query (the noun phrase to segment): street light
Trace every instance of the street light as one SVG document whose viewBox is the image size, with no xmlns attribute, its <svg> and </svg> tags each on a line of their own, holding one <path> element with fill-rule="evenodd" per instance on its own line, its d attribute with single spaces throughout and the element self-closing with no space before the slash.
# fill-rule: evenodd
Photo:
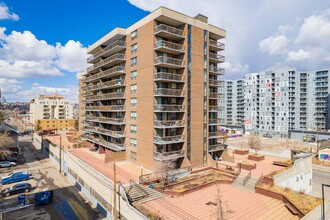
<svg viewBox="0 0 330 220">
<path fill-rule="evenodd" d="M 324 197 L 324 187 L 330 187 L 330 185 L 328 184 L 322 184 L 322 212 L 321 214 L 322 216 L 321 215 L 322 219 L 323 220 L 327 219 L 325 217 L 325 212 Z"/>
</svg>

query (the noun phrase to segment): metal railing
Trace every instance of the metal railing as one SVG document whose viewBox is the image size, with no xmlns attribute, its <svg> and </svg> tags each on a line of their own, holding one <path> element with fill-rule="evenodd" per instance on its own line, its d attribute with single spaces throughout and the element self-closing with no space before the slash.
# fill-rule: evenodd
<svg viewBox="0 0 330 220">
<path fill-rule="evenodd" d="M 125 41 L 119 40 L 116 41 L 102 49 L 91 56 L 87 59 L 88 62 L 96 58 L 100 55 L 118 46 L 122 47 L 126 47 L 126 45 Z"/>
<path fill-rule="evenodd" d="M 182 150 L 177 150 L 179 151 L 162 152 L 154 152 L 154 157 L 160 160 L 168 159 L 172 159 L 184 156 L 184 151 Z"/>
<path fill-rule="evenodd" d="M 215 40 L 210 39 L 209 41 L 209 45 L 212 46 L 216 47 L 222 50 L 226 49 L 225 48 L 225 44 L 223 43 L 221 43 Z"/>
<path fill-rule="evenodd" d="M 125 119 L 123 118 L 115 118 L 101 117 L 97 117 L 93 116 L 91 117 L 86 117 L 86 120 L 89 121 L 94 121 L 104 123 L 111 123 L 115 124 L 120 123 L 124 123 Z"/>
<path fill-rule="evenodd" d="M 99 67 L 106 64 L 113 62 L 113 61 L 121 59 L 121 60 L 125 60 L 125 54 L 121 53 L 117 53 L 111 56 L 106 58 L 107 59 L 102 60 L 95 64 L 87 68 L 87 71 L 90 71 Z"/>
<path fill-rule="evenodd" d="M 184 63 L 184 60 L 180 59 L 177 59 L 163 56 L 159 56 L 154 59 L 154 63 L 155 65 L 163 63 L 175 66 L 179 66 L 183 67 Z"/>
<path fill-rule="evenodd" d="M 97 100 L 112 99 L 123 98 L 125 97 L 125 93 L 123 92 L 113 92 L 115 93 L 110 93 L 101 95 L 97 95 L 86 97 L 87 102 L 88 101 Z"/>
<path fill-rule="evenodd" d="M 219 119 L 209 119 L 209 124 L 220 124 L 221 122 L 221 120 Z"/>
<path fill-rule="evenodd" d="M 213 137 L 224 136 L 220 133 L 222 132 L 217 131 L 215 132 L 209 132 L 209 137 Z"/>
<path fill-rule="evenodd" d="M 250 178 L 251 176 L 251 170 L 248 175 L 243 179 L 243 187 L 245 185 Z"/>
<path fill-rule="evenodd" d="M 116 66 L 112 68 L 105 71 L 101 71 L 98 73 L 88 77 L 84 80 L 87 82 L 89 82 L 96 79 L 104 77 L 109 76 L 115 73 L 120 72 L 124 73 L 125 71 L 124 67 L 122 66 Z"/>
<path fill-rule="evenodd" d="M 83 135 L 82 138 L 103 146 L 108 147 L 115 150 L 125 150 L 125 145 L 120 143 L 115 143 L 107 141 L 97 138 L 94 137 L 90 135 Z"/>
<path fill-rule="evenodd" d="M 209 72 L 219 74 L 221 75 L 224 74 L 225 70 L 223 68 L 211 66 L 210 65 Z"/>
<path fill-rule="evenodd" d="M 182 81 L 184 80 L 184 76 L 180 74 L 177 74 L 165 72 L 159 72 L 154 74 L 154 79 L 157 80 L 161 79 L 168 80 L 178 81 Z"/>
<path fill-rule="evenodd" d="M 121 110 L 125 110 L 125 106 L 123 105 L 113 105 L 111 106 L 86 106 L 86 110 L 97 110 L 102 111 Z"/>
<path fill-rule="evenodd" d="M 172 34 L 177 36 L 184 37 L 184 32 L 181 30 L 177 28 L 169 26 L 164 24 L 159 24 L 161 25 L 156 26 L 154 30 L 155 35 L 156 34 L 160 32 L 164 32 Z"/>
<path fill-rule="evenodd" d="M 154 89 L 154 94 L 157 95 L 172 96 L 184 96 L 184 90 L 175 89 L 159 88 L 155 90 Z"/>
<path fill-rule="evenodd" d="M 184 126 L 184 120 L 155 120 L 154 122 L 154 126 L 159 127 L 179 127 Z"/>
<path fill-rule="evenodd" d="M 154 108 L 155 111 L 184 111 L 184 105 L 168 105 L 158 104 L 160 105 L 155 105 Z"/>
<path fill-rule="evenodd" d="M 160 41 L 155 42 L 154 47 L 156 49 L 161 48 L 165 48 L 178 51 L 183 52 L 184 52 L 184 46 L 180 44 L 175 43 L 168 41 L 162 40 L 158 40 Z"/>
<path fill-rule="evenodd" d="M 157 143 L 155 144 L 159 143 L 174 142 L 179 142 L 184 141 L 184 135 L 177 135 L 175 136 L 168 136 L 162 137 L 158 136 L 154 136 L 154 143 Z"/>
<path fill-rule="evenodd" d="M 215 53 L 211 53 L 210 51 L 209 56 L 209 58 L 212 59 L 216 60 L 220 62 L 224 62 L 225 61 L 225 57 L 223 55 L 219 55 Z"/>
<path fill-rule="evenodd" d="M 108 82 L 102 83 L 98 83 L 94 85 L 88 86 L 84 89 L 87 90 L 97 90 L 112 87 L 110 86 L 121 85 L 125 85 L 125 81 L 121 79 L 115 79 L 117 80 L 113 80 Z"/>
</svg>

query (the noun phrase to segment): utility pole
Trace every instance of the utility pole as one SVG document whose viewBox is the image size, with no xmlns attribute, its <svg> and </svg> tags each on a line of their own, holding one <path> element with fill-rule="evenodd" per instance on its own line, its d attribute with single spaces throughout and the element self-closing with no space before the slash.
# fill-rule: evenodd
<svg viewBox="0 0 330 220">
<path fill-rule="evenodd" d="M 117 212 L 116 208 L 117 204 L 117 197 L 116 182 L 116 165 L 114 161 L 113 166 L 114 176 L 113 183 L 114 183 L 113 185 L 114 189 L 112 190 L 114 190 L 113 194 L 114 194 L 113 212 L 113 214 L 114 220 L 117 220 Z"/>
<path fill-rule="evenodd" d="M 62 137 L 60 137 L 59 153 L 59 171 L 61 174 L 62 170 L 62 151 L 61 153 L 62 149 L 61 147 L 62 141 Z"/>
</svg>

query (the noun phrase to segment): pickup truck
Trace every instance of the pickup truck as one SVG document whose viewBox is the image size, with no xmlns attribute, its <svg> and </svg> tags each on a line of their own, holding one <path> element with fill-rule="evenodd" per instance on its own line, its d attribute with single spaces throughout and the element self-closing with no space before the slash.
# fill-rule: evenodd
<svg viewBox="0 0 330 220">
<path fill-rule="evenodd" d="M 0 182 L 2 185 L 11 183 L 23 181 L 25 180 L 29 180 L 30 178 L 30 174 L 26 171 L 16 171 L 18 172 L 13 172 L 8 175 L 9 176 L 4 176 L 1 180 Z"/>
</svg>

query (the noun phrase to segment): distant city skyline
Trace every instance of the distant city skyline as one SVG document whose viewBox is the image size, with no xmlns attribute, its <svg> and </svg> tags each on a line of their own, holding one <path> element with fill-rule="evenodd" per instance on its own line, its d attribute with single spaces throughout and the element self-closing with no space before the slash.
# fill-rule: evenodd
<svg viewBox="0 0 330 220">
<path fill-rule="evenodd" d="M 330 60 L 330 33 L 329 29 L 330 21 L 330 6 L 328 2 L 319 0 L 315 1 L 303 1 L 294 0 L 289 2 L 282 0 L 275 3 L 267 0 L 244 3 L 237 1 L 228 2 L 207 0 L 203 1 L 180 1 L 176 0 L 166 1 L 135 0 L 123 1 L 107 1 L 100 4 L 77 3 L 60 0 L 55 3 L 45 3 L 35 0 L 24 3 L 17 0 L 0 2 L 0 87 L 8 102 L 17 101 L 28 101 L 33 97 L 40 94 L 52 94 L 56 93 L 62 95 L 72 103 L 76 103 L 78 98 L 78 84 L 76 75 L 84 71 L 87 66 L 85 49 L 91 44 L 117 26 L 127 27 L 148 14 L 160 6 L 164 6 L 188 15 L 193 16 L 198 13 L 208 16 L 210 24 L 222 27 L 227 31 L 229 37 L 225 40 L 226 48 L 226 61 L 223 65 L 226 70 L 226 74 L 222 79 L 239 79 L 246 73 L 258 72 L 276 64 L 293 66 L 299 70 L 312 70 L 328 68 L 327 64 Z M 125 8 L 126 13 L 124 17 L 117 8 Z M 80 16 L 83 12 L 89 16 Z"/>
</svg>

